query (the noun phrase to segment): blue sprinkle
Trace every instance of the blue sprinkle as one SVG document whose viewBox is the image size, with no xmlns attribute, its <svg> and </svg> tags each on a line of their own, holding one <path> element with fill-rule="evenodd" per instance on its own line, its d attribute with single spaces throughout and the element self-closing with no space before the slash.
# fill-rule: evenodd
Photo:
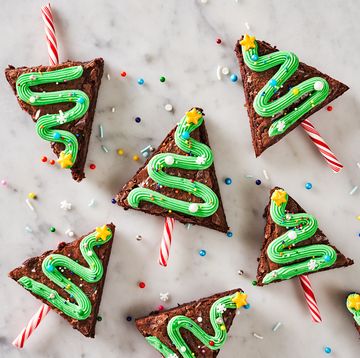
<svg viewBox="0 0 360 358">
<path fill-rule="evenodd" d="M 324 259 L 326 262 L 330 262 L 331 259 L 329 255 L 325 255 L 324 258 Z"/>
<path fill-rule="evenodd" d="M 261 96 L 265 96 L 265 92 L 263 92 L 262 91 Z"/>
<path fill-rule="evenodd" d="M 75 134 L 77 138 L 78 137 L 81 135 L 77 133 Z"/>
<path fill-rule="evenodd" d="M 312 189 L 312 184 L 309 182 L 308 181 L 305 185 L 305 188 L 308 190 Z"/>
<path fill-rule="evenodd" d="M 230 231 L 229 230 L 226 234 L 228 238 L 229 236 L 229 238 L 233 236 L 233 233 Z"/>
<path fill-rule="evenodd" d="M 258 179 L 255 181 L 256 185 L 261 185 L 261 183 L 262 183 L 260 179 Z"/>
<path fill-rule="evenodd" d="M 55 132 L 53 136 L 54 139 L 57 140 L 61 138 L 61 137 L 60 133 L 56 132 Z"/>
<path fill-rule="evenodd" d="M 47 268 L 47 269 L 49 272 L 53 272 L 55 269 L 56 268 L 52 265 L 48 265 Z"/>
<path fill-rule="evenodd" d="M 75 297 L 71 294 L 70 293 L 70 298 L 74 298 Z"/>
<path fill-rule="evenodd" d="M 243 306 L 245 310 L 246 309 L 250 309 L 251 305 L 250 307 L 250 304 L 247 304 Z"/>
<path fill-rule="evenodd" d="M 139 85 L 143 85 L 144 83 L 144 79 L 143 78 L 139 78 L 137 81 Z"/>
<path fill-rule="evenodd" d="M 275 87 L 277 85 L 277 81 L 275 79 L 271 79 L 269 82 L 270 86 Z"/>
<path fill-rule="evenodd" d="M 226 185 L 231 185 L 232 183 L 232 179 L 230 178 L 226 178 L 224 182 L 225 182 Z"/>
<path fill-rule="evenodd" d="M 111 204 L 116 204 L 116 202 L 115 198 L 112 198 L 111 202 L 113 203 Z"/>
<path fill-rule="evenodd" d="M 257 54 L 253 54 L 251 57 L 251 58 L 253 61 L 257 61 L 259 57 L 258 56 Z"/>
<path fill-rule="evenodd" d="M 141 122 L 141 118 L 140 117 L 136 117 L 135 120 L 136 123 L 140 123 Z"/>
<path fill-rule="evenodd" d="M 126 319 L 128 322 L 132 321 L 132 317 L 131 316 L 127 316 Z"/>
<path fill-rule="evenodd" d="M 238 76 L 236 74 L 232 74 L 230 77 L 230 79 L 232 82 L 236 82 L 238 80 Z"/>
<path fill-rule="evenodd" d="M 326 354 L 330 354 L 332 351 L 330 347 L 326 346 L 324 349 L 324 351 Z"/>
<path fill-rule="evenodd" d="M 77 99 L 77 102 L 81 104 L 83 104 L 85 101 L 86 100 L 82 97 L 81 97 Z"/>
<path fill-rule="evenodd" d="M 206 256 L 206 250 L 200 250 L 199 253 L 199 255 L 203 257 Z"/>
<path fill-rule="evenodd" d="M 182 133 L 182 138 L 186 140 L 190 138 L 190 133 L 186 131 Z"/>
</svg>

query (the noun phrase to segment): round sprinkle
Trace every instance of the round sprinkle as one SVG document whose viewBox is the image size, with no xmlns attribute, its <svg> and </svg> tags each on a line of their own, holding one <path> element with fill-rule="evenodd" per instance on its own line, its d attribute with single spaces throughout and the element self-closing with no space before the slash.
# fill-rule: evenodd
<svg viewBox="0 0 360 358">
<path fill-rule="evenodd" d="M 294 88 L 293 87 L 292 92 L 294 95 L 298 95 L 299 93 L 299 89 L 298 88 Z"/>
<path fill-rule="evenodd" d="M 258 59 L 258 55 L 257 54 L 253 54 L 251 57 L 251 58 L 253 61 L 257 61 Z"/>
<path fill-rule="evenodd" d="M 113 203 L 111 204 L 116 204 L 116 202 L 115 198 L 112 198 L 111 202 Z"/>
<path fill-rule="evenodd" d="M 143 282 L 139 282 L 138 287 L 142 289 L 146 287 L 146 284 Z"/>
<path fill-rule="evenodd" d="M 31 96 L 29 99 L 30 102 L 33 103 L 37 100 L 36 99 L 34 96 Z"/>
<path fill-rule="evenodd" d="M 222 42 L 223 41 L 219 38 L 217 38 L 216 41 L 217 44 L 221 44 Z"/>
<path fill-rule="evenodd" d="M 83 104 L 85 101 L 86 100 L 82 97 L 81 97 L 77 99 L 77 102 L 81 104 Z"/>
<path fill-rule="evenodd" d="M 214 341 L 209 341 L 209 345 L 212 346 L 214 346 Z"/>
<path fill-rule="evenodd" d="M 183 132 L 181 136 L 182 136 L 183 139 L 188 140 L 190 137 L 190 133 L 186 131 L 184 132 Z"/>
<path fill-rule="evenodd" d="M 329 255 L 325 255 L 324 258 L 325 262 L 330 262 L 331 258 Z"/>
<path fill-rule="evenodd" d="M 45 163 L 46 161 L 47 163 L 47 157 L 45 156 L 44 155 L 41 159 L 41 161 Z"/>
<path fill-rule="evenodd" d="M 37 197 L 37 196 L 34 192 L 30 192 L 29 194 L 28 192 L 28 198 L 31 199 L 36 199 Z"/>
<path fill-rule="evenodd" d="M 181 346 L 180 349 L 180 351 L 184 353 L 185 351 L 186 353 L 186 347 L 185 346 Z"/>
<path fill-rule="evenodd" d="M 245 310 L 246 309 L 250 309 L 251 305 L 250 307 L 250 304 L 247 304 L 243 306 Z"/>
<path fill-rule="evenodd" d="M 96 169 L 96 165 L 95 164 L 91 164 L 90 163 L 89 168 L 92 170 Z"/>
<path fill-rule="evenodd" d="M 121 156 L 124 154 L 124 150 L 122 149 L 118 149 L 117 152 L 118 155 Z"/>
<path fill-rule="evenodd" d="M 261 185 L 261 180 L 259 179 L 258 178 L 255 182 L 256 185 Z"/>
<path fill-rule="evenodd" d="M 277 85 L 277 81 L 275 79 L 271 79 L 269 82 L 270 86 L 275 87 Z"/>
<path fill-rule="evenodd" d="M 163 76 L 161 76 L 159 80 L 160 80 L 160 82 L 164 83 L 166 80 L 167 79 Z"/>
<path fill-rule="evenodd" d="M 164 107 L 166 111 L 171 112 L 173 110 L 173 106 L 172 105 L 168 103 L 168 105 L 167 103 Z"/>
<path fill-rule="evenodd" d="M 136 238 L 137 241 L 141 241 L 142 240 L 142 236 L 141 235 L 137 235 Z"/>
<path fill-rule="evenodd" d="M 49 265 L 48 264 L 47 269 L 49 272 L 53 272 L 55 268 L 53 265 Z"/>
<path fill-rule="evenodd" d="M 131 316 L 127 316 L 126 319 L 128 322 L 132 321 L 132 317 Z"/>
<path fill-rule="evenodd" d="M 305 188 L 308 190 L 312 189 L 312 184 L 309 182 L 308 181 L 305 185 Z"/>
<path fill-rule="evenodd" d="M 122 71 L 121 74 L 122 77 L 126 77 L 127 73 L 124 71 Z"/>
<path fill-rule="evenodd" d="M 229 238 L 233 236 L 233 232 L 229 231 L 226 233 L 227 237 L 229 237 Z"/>
<path fill-rule="evenodd" d="M 237 271 L 238 275 L 242 276 L 244 273 L 244 271 L 243 270 L 239 270 Z"/>
<path fill-rule="evenodd" d="M 327 347 L 324 347 L 324 351 L 326 354 L 330 354 L 332 351 L 332 350 L 329 346 L 325 346 Z"/>
<path fill-rule="evenodd" d="M 1 185 L 6 186 L 7 185 L 7 181 L 4 179 L 1 180 Z M 360 221 L 360 217 L 359 215 L 359 219 Z"/>
<path fill-rule="evenodd" d="M 53 234 L 56 230 L 56 228 L 52 226 L 52 228 L 51 226 L 49 230 L 51 231 L 49 232 L 53 232 Z"/>
<path fill-rule="evenodd" d="M 205 4 L 209 1 L 207 0 L 201 0 L 202 5 L 203 4 Z"/>
<path fill-rule="evenodd" d="M 136 117 L 135 120 L 136 123 L 140 123 L 141 122 L 141 118 L 140 117 Z"/>
<path fill-rule="evenodd" d="M 200 317 L 197 317 L 197 320 L 200 324 L 203 320 L 202 317 L 198 316 Z"/>
<path fill-rule="evenodd" d="M 50 165 L 54 165 L 55 164 L 55 160 L 51 160 L 49 161 Z"/>
<path fill-rule="evenodd" d="M 96 320 L 97 318 L 97 321 L 102 321 L 102 317 L 101 316 L 97 316 Z"/>
<path fill-rule="evenodd" d="M 232 179 L 230 178 L 225 178 L 224 182 L 225 182 L 226 185 L 231 185 L 232 183 Z"/>
<path fill-rule="evenodd" d="M 199 251 L 199 255 L 202 257 L 206 256 L 206 250 L 203 250 L 203 249 Z"/>
<path fill-rule="evenodd" d="M 134 155 L 133 158 L 134 161 L 138 161 L 139 160 L 139 156 L 138 155 Z"/>
<path fill-rule="evenodd" d="M 167 155 L 164 160 L 166 164 L 170 166 L 174 164 L 174 157 L 170 155 Z"/>
<path fill-rule="evenodd" d="M 143 85 L 145 81 L 144 80 L 143 78 L 139 78 L 137 81 L 139 85 Z"/>
<path fill-rule="evenodd" d="M 193 213 L 194 213 L 198 211 L 198 204 L 194 203 L 191 203 L 189 206 L 189 211 Z"/>
<path fill-rule="evenodd" d="M 257 285 L 257 281 L 255 280 L 253 280 L 252 283 L 253 286 L 256 286 Z"/>
<path fill-rule="evenodd" d="M 158 308 L 159 312 L 160 311 L 164 310 L 164 306 L 163 305 L 159 305 Z"/>
<path fill-rule="evenodd" d="M 230 71 L 228 67 L 223 67 L 221 71 L 223 73 L 221 74 L 227 75 L 231 72 Z"/>
<path fill-rule="evenodd" d="M 238 76 L 236 74 L 232 74 L 230 77 L 230 79 L 232 82 L 236 82 L 238 80 Z"/>
<path fill-rule="evenodd" d="M 314 89 L 317 91 L 319 91 L 323 89 L 324 85 L 322 81 L 316 81 L 314 84 Z"/>
<path fill-rule="evenodd" d="M 294 230 L 290 230 L 288 233 L 288 237 L 293 240 L 297 238 L 297 235 L 295 231 Z"/>
<path fill-rule="evenodd" d="M 327 111 L 329 111 L 329 112 L 333 110 L 333 108 L 330 104 L 328 107 L 327 105 L 327 109 L 326 107 Z"/>
</svg>

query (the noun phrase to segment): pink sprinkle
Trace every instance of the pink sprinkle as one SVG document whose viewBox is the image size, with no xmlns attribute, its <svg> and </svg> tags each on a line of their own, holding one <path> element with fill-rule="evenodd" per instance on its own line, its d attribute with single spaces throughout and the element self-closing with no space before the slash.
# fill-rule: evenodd
<svg viewBox="0 0 360 358">
<path fill-rule="evenodd" d="M 7 181 L 4 179 L 2 180 L 1 181 L 1 185 L 6 186 L 7 185 Z"/>
</svg>

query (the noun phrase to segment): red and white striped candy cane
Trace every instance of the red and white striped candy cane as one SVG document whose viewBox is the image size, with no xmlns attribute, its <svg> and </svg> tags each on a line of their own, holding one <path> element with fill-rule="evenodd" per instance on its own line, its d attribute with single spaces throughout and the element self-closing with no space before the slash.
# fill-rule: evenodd
<svg viewBox="0 0 360 358">
<path fill-rule="evenodd" d="M 47 5 L 45 5 L 41 7 L 41 12 L 44 23 L 44 27 L 46 35 L 48 53 L 50 65 L 55 65 L 59 63 L 59 58 L 58 53 L 57 42 L 56 38 L 54 21 L 51 8 L 50 3 Z"/>
<path fill-rule="evenodd" d="M 304 292 L 308 307 L 310 311 L 313 322 L 317 323 L 321 323 L 322 321 L 319 309 L 316 300 L 315 295 L 312 289 L 310 281 L 307 275 L 302 275 L 298 277 L 300 278 L 299 279 Z"/>
<path fill-rule="evenodd" d="M 343 165 L 339 162 L 334 153 L 333 153 L 328 145 L 320 135 L 318 131 L 316 130 L 314 126 L 309 120 L 305 119 L 301 124 L 302 127 L 306 132 L 319 151 L 321 153 L 332 170 L 336 173 L 340 172 L 343 167 Z"/>
<path fill-rule="evenodd" d="M 12 343 L 15 347 L 19 348 L 23 348 L 25 342 L 31 335 L 48 313 L 51 309 L 48 305 L 44 304 L 43 304 L 33 317 L 30 320 L 27 325 L 15 339 Z"/>
<path fill-rule="evenodd" d="M 167 217 L 165 219 L 163 233 L 162 239 L 160 247 L 159 259 L 158 260 L 159 264 L 166 267 L 169 256 L 171 246 L 173 229 L 174 227 L 175 219 Z"/>
</svg>

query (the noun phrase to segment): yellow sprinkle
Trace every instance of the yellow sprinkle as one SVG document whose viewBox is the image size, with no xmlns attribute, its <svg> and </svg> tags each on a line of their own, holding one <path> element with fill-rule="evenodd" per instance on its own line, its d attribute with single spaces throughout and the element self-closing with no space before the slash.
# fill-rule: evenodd
<svg viewBox="0 0 360 358">
<path fill-rule="evenodd" d="M 28 198 L 31 199 L 36 199 L 37 197 L 35 193 L 34 192 L 30 192 L 29 194 L 28 192 Z"/>
<path fill-rule="evenodd" d="M 298 95 L 299 93 L 299 89 L 298 88 L 294 88 L 293 87 L 292 92 L 294 95 Z"/>
<path fill-rule="evenodd" d="M 134 161 L 138 161 L 139 160 L 139 156 L 138 155 L 134 155 L 133 158 Z"/>
<path fill-rule="evenodd" d="M 221 325 L 220 328 L 223 332 L 224 331 L 226 330 L 226 326 L 225 325 Z"/>
<path fill-rule="evenodd" d="M 173 212 L 171 211 L 173 210 L 168 210 L 169 213 Z"/>
<path fill-rule="evenodd" d="M 360 220 L 360 215 L 358 215 L 357 218 L 357 220 Z"/>
<path fill-rule="evenodd" d="M 68 291 L 71 287 L 71 285 L 69 284 L 68 285 L 67 283 L 66 288 Z"/>
<path fill-rule="evenodd" d="M 118 155 L 121 156 L 124 154 L 124 150 L 122 149 L 118 149 L 117 152 Z"/>
</svg>

